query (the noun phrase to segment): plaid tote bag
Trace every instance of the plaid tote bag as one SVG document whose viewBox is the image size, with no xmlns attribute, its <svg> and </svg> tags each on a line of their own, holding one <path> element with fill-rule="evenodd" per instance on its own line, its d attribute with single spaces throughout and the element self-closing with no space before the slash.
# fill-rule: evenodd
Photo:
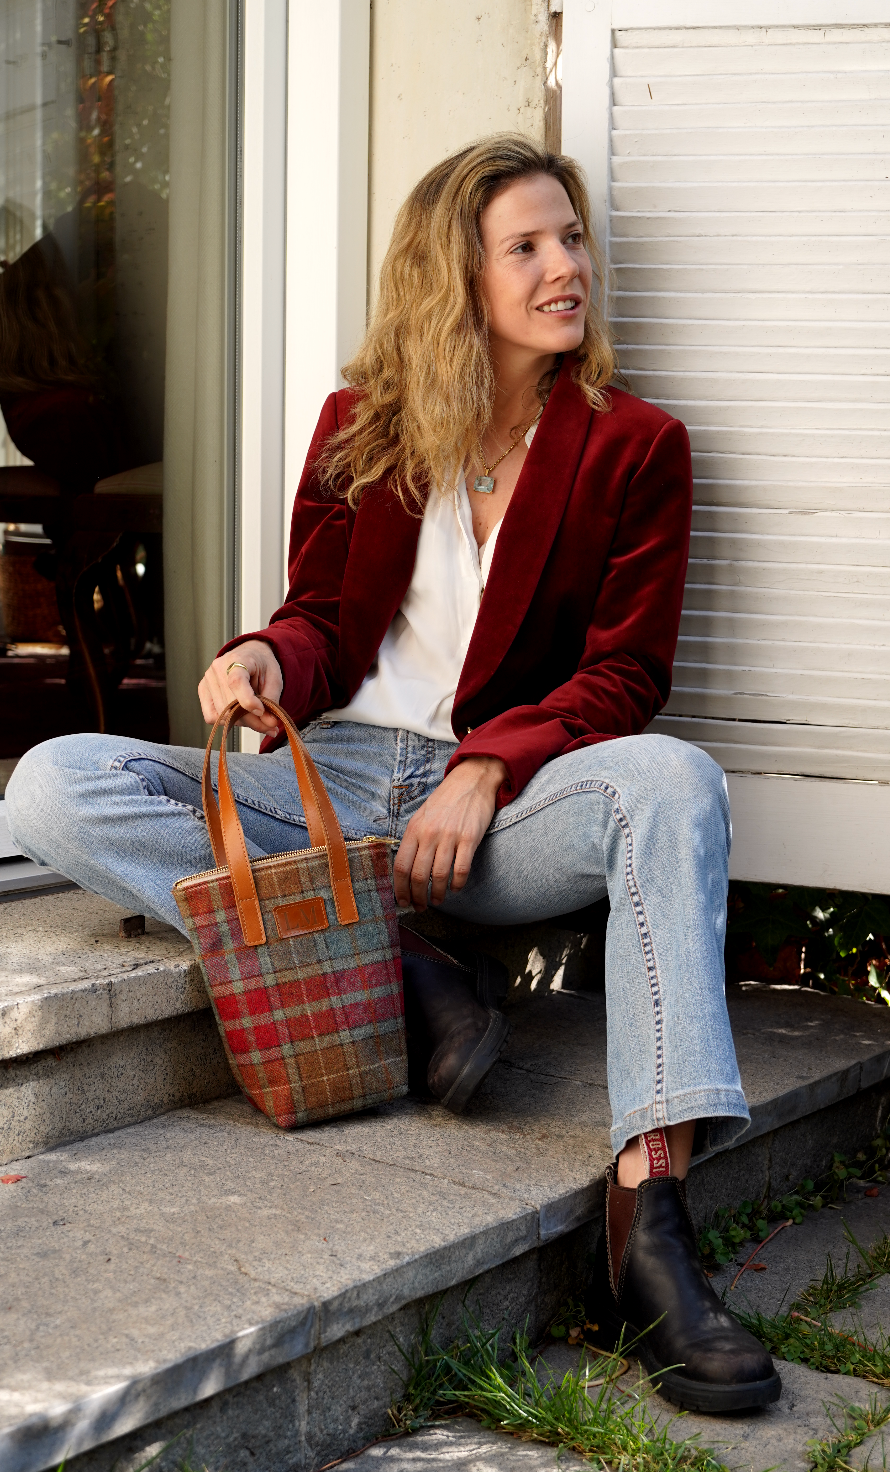
<svg viewBox="0 0 890 1472">
<path fill-rule="evenodd" d="M 234 701 L 216 723 L 207 744 L 202 781 L 203 804 L 217 868 L 179 880 L 172 890 L 198 957 L 233 1074 L 247 1097 L 279 1126 L 287 1128 L 342 1115 L 406 1094 L 407 1068 L 399 938 L 392 882 L 392 848 L 386 839 L 346 843 L 325 787 L 294 725 L 278 704 L 264 700 L 286 731 L 296 771 L 311 847 L 250 861 L 227 770 L 225 740 L 239 706 Z M 222 725 L 218 775 L 219 806 L 211 782 L 210 755 L 215 732 Z"/>
</svg>

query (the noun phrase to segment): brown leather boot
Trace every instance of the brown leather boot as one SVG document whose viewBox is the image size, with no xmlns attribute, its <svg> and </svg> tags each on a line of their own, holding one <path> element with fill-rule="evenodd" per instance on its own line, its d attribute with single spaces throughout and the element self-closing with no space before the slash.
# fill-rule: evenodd
<svg viewBox="0 0 890 1472">
<path fill-rule="evenodd" d="M 452 956 L 404 927 L 400 927 L 410 1089 L 419 1095 L 431 1095 L 452 1112 L 461 1113 L 498 1058 L 509 1033 L 509 1022 L 495 1006 L 483 1005 L 479 998 L 480 988 L 485 996 L 495 994 L 499 979 L 489 965 L 482 967 L 456 961 Z"/>
<path fill-rule="evenodd" d="M 701 1268 L 696 1240 L 686 1204 L 685 1183 L 673 1176 L 645 1180 L 634 1190 L 617 1186 L 614 1164 L 607 1169 L 606 1217 L 585 1307 L 589 1321 L 598 1325 L 597 1343 L 612 1349 L 623 1332 L 625 1346 L 642 1335 L 633 1348 L 664 1397 L 685 1409 L 717 1414 L 767 1405 L 780 1397 L 781 1383 L 768 1351 L 725 1310 Z"/>
</svg>

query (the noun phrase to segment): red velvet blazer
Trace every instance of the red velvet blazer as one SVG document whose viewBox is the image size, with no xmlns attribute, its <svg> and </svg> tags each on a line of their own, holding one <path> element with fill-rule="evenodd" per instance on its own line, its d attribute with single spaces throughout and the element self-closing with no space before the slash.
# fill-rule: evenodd
<svg viewBox="0 0 890 1472">
<path fill-rule="evenodd" d="M 586 745 L 641 732 L 668 699 L 688 554 L 691 511 L 691 472 L 688 436 L 682 423 L 631 395 L 610 388 L 611 411 L 593 412 L 571 379 L 571 358 L 566 359 L 547 403 L 501 527 L 487 585 L 461 675 L 453 707 L 453 729 L 460 743 L 449 766 L 471 755 L 499 756 L 510 774 L 499 792 L 499 807 L 511 801 L 546 761 Z M 272 644 L 284 674 L 283 706 L 298 724 L 351 700 L 368 671 L 411 580 L 420 527 L 385 482 L 365 495 L 356 513 L 320 487 L 314 467 L 322 443 L 348 416 L 351 390 L 330 395 L 322 411 L 295 501 L 290 546 L 288 599 L 258 636 Z"/>
</svg>

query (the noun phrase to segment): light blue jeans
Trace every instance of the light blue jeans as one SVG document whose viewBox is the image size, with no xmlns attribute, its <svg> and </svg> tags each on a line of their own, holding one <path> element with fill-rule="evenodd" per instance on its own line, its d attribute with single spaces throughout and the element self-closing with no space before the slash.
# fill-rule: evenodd
<svg viewBox="0 0 890 1472">
<path fill-rule="evenodd" d="M 498 811 L 476 855 L 465 890 L 446 896 L 444 912 L 480 923 L 504 925 L 554 917 L 610 896 L 606 965 L 609 1088 L 615 1152 L 642 1130 L 694 1119 L 708 1121 L 708 1145 L 718 1147 L 738 1138 L 748 1120 L 725 1003 L 723 958 L 730 821 L 725 779 L 719 767 L 696 747 L 661 735 L 640 735 L 586 747 L 547 763 L 510 805 Z M 132 912 L 145 913 L 184 929 L 170 889 L 177 879 L 215 866 L 199 797 L 203 752 L 110 735 L 73 735 L 41 743 L 20 760 L 5 794 L 10 832 L 23 852 Z M 441 780 L 455 746 L 401 730 L 316 720 L 302 732 L 331 797 L 346 837 L 402 836 L 408 821 Z M 228 765 L 251 857 L 309 845 L 295 774 L 287 746 L 269 755 L 233 754 Z"/>
</svg>

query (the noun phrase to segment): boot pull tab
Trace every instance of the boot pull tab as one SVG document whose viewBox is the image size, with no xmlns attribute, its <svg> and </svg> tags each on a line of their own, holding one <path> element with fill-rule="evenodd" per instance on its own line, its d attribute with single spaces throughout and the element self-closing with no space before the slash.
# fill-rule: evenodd
<svg viewBox="0 0 890 1472">
<path fill-rule="evenodd" d="M 671 1162 L 665 1130 L 660 1127 L 646 1132 L 639 1136 L 640 1149 L 649 1179 L 668 1178 L 671 1174 Z"/>
</svg>

